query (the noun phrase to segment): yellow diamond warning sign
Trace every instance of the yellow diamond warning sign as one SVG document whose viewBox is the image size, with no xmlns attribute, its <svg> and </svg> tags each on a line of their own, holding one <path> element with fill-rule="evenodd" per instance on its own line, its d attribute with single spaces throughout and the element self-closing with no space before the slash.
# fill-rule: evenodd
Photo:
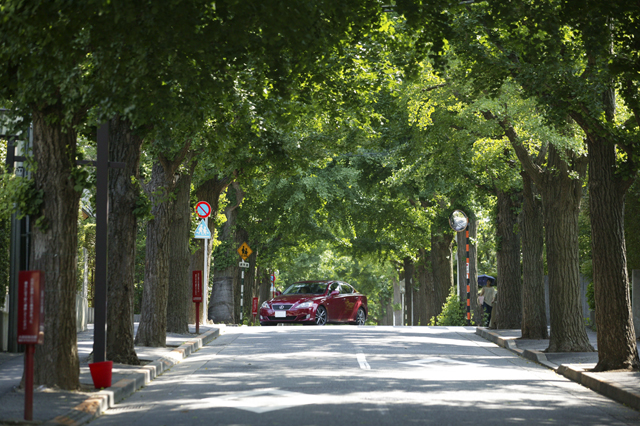
<svg viewBox="0 0 640 426">
<path fill-rule="evenodd" d="M 238 249 L 237 251 L 244 261 L 245 260 L 252 254 L 252 251 L 245 241 Z"/>
</svg>

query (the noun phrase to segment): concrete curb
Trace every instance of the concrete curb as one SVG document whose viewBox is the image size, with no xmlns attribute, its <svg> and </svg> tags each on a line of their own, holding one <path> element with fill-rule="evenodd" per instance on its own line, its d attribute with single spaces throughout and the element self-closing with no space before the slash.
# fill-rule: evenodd
<svg viewBox="0 0 640 426">
<path fill-rule="evenodd" d="M 219 336 L 222 329 L 218 328 L 206 332 L 186 342 L 166 355 L 132 372 L 130 378 L 121 379 L 109 388 L 95 393 L 82 403 L 75 407 L 66 414 L 55 418 L 41 424 L 51 426 L 57 425 L 74 426 L 80 426 L 98 417 L 110 408 L 162 374 L 169 369 Z"/>
<path fill-rule="evenodd" d="M 638 392 L 622 388 L 608 381 L 604 378 L 599 376 L 595 373 L 584 371 L 583 369 L 563 364 L 558 367 L 557 373 L 562 375 L 609 398 L 626 405 L 636 410 L 640 410 L 640 395 Z"/>
<path fill-rule="evenodd" d="M 484 328 L 476 328 L 476 334 L 485 339 L 507 349 L 525 358 L 545 366 L 559 374 L 596 392 L 606 397 L 640 411 L 640 393 L 633 390 L 625 389 L 619 385 L 611 382 L 600 376 L 596 373 L 587 372 L 582 369 L 565 364 L 557 365 L 549 361 L 544 353 L 536 350 L 529 350 L 513 349 L 516 345 L 515 339 L 506 339 Z"/>
</svg>

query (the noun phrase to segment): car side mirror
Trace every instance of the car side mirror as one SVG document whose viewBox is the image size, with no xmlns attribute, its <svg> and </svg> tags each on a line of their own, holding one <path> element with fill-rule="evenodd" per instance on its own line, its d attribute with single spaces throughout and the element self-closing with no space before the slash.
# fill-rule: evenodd
<svg viewBox="0 0 640 426">
<path fill-rule="evenodd" d="M 333 290 L 332 292 L 331 290 L 330 296 L 334 296 L 340 293 L 339 292 L 338 290 Z"/>
<path fill-rule="evenodd" d="M 282 292 L 278 291 L 275 292 L 276 297 L 282 295 Z"/>
</svg>

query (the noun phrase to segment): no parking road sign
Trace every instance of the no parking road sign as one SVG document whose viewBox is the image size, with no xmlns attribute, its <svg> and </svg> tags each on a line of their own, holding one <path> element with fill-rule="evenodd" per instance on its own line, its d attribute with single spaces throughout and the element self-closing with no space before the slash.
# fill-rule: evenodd
<svg viewBox="0 0 640 426">
<path fill-rule="evenodd" d="M 211 213 L 211 207 L 209 203 L 205 201 L 201 201 L 197 203 L 196 208 L 196 213 L 199 217 L 204 219 L 205 218 L 209 217 Z"/>
</svg>

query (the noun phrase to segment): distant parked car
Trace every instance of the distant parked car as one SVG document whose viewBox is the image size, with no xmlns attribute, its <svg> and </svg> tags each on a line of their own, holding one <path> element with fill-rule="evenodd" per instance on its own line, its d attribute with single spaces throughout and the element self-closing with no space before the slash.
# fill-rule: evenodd
<svg viewBox="0 0 640 426">
<path fill-rule="evenodd" d="M 259 311 L 261 325 L 276 325 L 280 323 L 299 323 L 311 325 L 324 325 L 328 323 L 350 323 L 358 325 L 364 325 L 368 314 L 367 297 L 354 289 L 350 284 L 340 281 L 304 281 L 292 284 L 281 295 L 263 303 Z"/>
</svg>

